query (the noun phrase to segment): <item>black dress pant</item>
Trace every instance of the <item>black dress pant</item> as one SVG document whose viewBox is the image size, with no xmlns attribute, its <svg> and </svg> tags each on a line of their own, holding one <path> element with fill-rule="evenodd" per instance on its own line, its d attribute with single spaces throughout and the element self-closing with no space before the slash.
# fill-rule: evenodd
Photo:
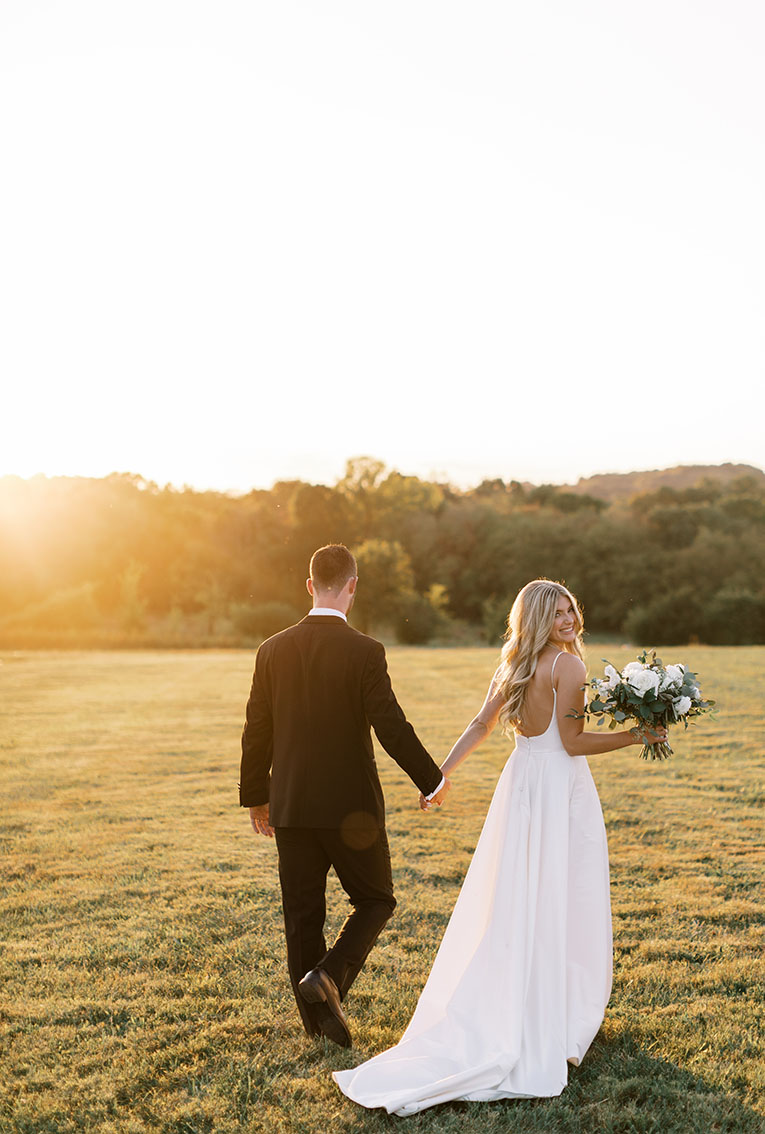
<svg viewBox="0 0 765 1134">
<path fill-rule="evenodd" d="M 275 836 L 278 850 L 289 972 L 299 1011 L 308 1034 L 318 1033 L 317 1006 L 304 1002 L 298 990 L 298 983 L 307 972 L 316 967 L 324 969 L 336 984 L 343 999 L 362 967 L 380 932 L 395 908 L 389 848 L 385 828 L 350 830 L 314 828 L 276 827 Z M 353 907 L 333 945 L 327 950 L 324 936 L 326 880 L 330 866 L 334 869 Z"/>
</svg>

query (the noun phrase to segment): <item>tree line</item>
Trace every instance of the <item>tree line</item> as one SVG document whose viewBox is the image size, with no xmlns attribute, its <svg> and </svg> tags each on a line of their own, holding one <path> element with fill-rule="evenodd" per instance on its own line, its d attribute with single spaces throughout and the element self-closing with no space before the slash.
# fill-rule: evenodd
<svg viewBox="0 0 765 1134">
<path fill-rule="evenodd" d="M 355 458 L 334 486 L 287 480 L 241 496 L 159 486 L 133 474 L 114 474 L 105 478 L 0 478 L 0 644 L 7 648 L 91 645 L 250 646 L 301 617 L 309 606 L 304 582 L 311 551 L 327 542 L 345 542 L 358 557 L 360 584 L 351 622 L 364 631 L 394 634 L 401 643 L 498 643 L 513 596 L 526 581 L 539 576 L 562 580 L 582 601 L 588 630 L 651 645 L 697 641 L 721 644 L 765 643 L 765 475 L 716 478 L 713 472 L 686 488 L 665 487 L 609 499 L 557 486 L 488 480 L 469 490 L 401 474 L 370 458 Z"/>
</svg>

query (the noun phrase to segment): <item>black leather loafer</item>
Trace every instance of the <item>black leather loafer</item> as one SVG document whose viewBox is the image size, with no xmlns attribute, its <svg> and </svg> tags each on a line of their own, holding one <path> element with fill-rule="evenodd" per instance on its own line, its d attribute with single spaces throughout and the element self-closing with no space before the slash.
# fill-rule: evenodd
<svg viewBox="0 0 765 1134">
<path fill-rule="evenodd" d="M 316 968 L 307 973 L 299 982 L 298 987 L 304 1000 L 308 1003 L 320 1006 L 316 1013 L 318 1026 L 322 1034 L 341 1047 L 350 1047 L 353 1043 L 346 1018 L 341 1006 L 339 992 L 335 983 L 329 975 L 321 968 Z"/>
</svg>

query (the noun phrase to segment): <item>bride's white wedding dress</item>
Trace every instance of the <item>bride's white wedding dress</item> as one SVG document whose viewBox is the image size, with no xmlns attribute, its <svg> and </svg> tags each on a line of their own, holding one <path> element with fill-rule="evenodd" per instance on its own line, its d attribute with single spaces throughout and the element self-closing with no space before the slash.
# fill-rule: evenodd
<svg viewBox="0 0 765 1134">
<path fill-rule="evenodd" d="M 600 1027 L 612 986 L 612 940 L 606 832 L 597 793 L 585 756 L 569 756 L 562 744 L 556 718 L 557 697 L 555 693 L 552 720 L 543 734 L 528 738 L 516 733 L 514 749 L 500 776 L 476 850 L 428 979 L 410 1023 L 398 1044 L 355 1069 L 332 1073 L 341 1090 L 356 1103 L 405 1116 L 449 1100 L 486 1101 L 506 1098 L 558 1096 L 567 1084 L 567 1061 L 578 1065 Z"/>
</svg>

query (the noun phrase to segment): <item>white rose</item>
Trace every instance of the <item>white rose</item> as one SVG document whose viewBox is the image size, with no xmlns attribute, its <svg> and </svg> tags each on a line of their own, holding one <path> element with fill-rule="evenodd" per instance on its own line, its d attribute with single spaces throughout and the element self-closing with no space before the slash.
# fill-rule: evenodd
<svg viewBox="0 0 765 1134">
<path fill-rule="evenodd" d="M 700 699 L 701 694 L 698 686 L 694 685 L 689 690 L 691 698 L 696 700 Z"/>
<path fill-rule="evenodd" d="M 679 688 L 682 685 L 684 677 L 684 667 L 681 665 L 668 665 L 666 668 L 666 679 L 662 684 L 662 688 L 666 688 L 670 686 L 675 686 Z"/>
<path fill-rule="evenodd" d="M 606 665 L 605 670 L 605 680 L 600 683 L 604 688 L 613 689 L 620 683 L 621 677 L 617 670 L 611 665 Z"/>
<path fill-rule="evenodd" d="M 607 682 L 603 681 L 592 681 L 593 699 L 597 699 L 606 704 L 609 700 L 611 691 Z"/>
<path fill-rule="evenodd" d="M 630 677 L 636 674 L 644 672 L 646 667 L 644 667 L 640 662 L 631 662 L 625 666 L 622 672 L 622 676 L 625 680 L 629 680 Z"/>
<path fill-rule="evenodd" d="M 684 716 L 690 709 L 692 705 L 691 697 L 683 696 L 682 697 L 675 699 L 673 703 L 675 712 L 677 716 Z"/>
<path fill-rule="evenodd" d="M 628 684 L 643 697 L 651 690 L 654 694 L 658 691 L 660 679 L 657 673 L 649 669 L 641 669 L 641 671 L 629 676 L 628 680 Z"/>
</svg>

